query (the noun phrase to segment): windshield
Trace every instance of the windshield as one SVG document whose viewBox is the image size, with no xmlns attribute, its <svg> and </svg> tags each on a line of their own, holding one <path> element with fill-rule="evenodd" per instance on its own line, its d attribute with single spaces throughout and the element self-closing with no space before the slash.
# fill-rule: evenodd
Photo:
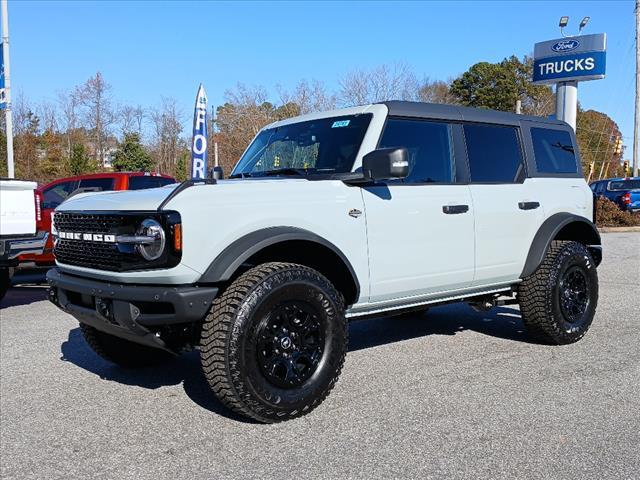
<svg viewBox="0 0 640 480">
<path fill-rule="evenodd" d="M 616 191 L 627 190 L 640 189 L 640 179 L 631 179 L 629 180 L 611 181 L 608 185 L 608 191 Z"/>
<path fill-rule="evenodd" d="M 232 173 L 231 177 L 277 175 L 305 175 L 311 173 L 343 173 L 350 172 L 371 119 L 372 114 L 361 114 L 320 119 L 290 124 L 262 131 L 255 139 L 239 161 Z"/>
</svg>

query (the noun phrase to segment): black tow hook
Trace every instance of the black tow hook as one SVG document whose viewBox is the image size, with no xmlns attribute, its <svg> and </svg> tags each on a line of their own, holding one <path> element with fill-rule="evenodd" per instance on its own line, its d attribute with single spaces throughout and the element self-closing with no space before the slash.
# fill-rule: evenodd
<svg viewBox="0 0 640 480">
<path fill-rule="evenodd" d="M 58 299 L 57 290 L 55 287 L 51 287 L 48 291 L 48 298 L 50 302 L 51 302 L 58 307 L 61 308 Z"/>
</svg>

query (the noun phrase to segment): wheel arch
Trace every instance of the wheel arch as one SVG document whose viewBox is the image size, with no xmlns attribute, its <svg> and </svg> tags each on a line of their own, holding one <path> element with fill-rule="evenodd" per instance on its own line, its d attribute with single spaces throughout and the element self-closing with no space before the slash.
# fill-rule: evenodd
<svg viewBox="0 0 640 480">
<path fill-rule="evenodd" d="M 243 271 L 243 264 L 255 265 L 271 261 L 282 261 L 303 264 L 318 271 L 330 280 L 339 292 L 343 294 L 346 305 L 351 305 L 358 300 L 360 293 L 360 286 L 356 273 L 348 259 L 337 246 L 320 236 L 304 229 L 283 226 L 267 228 L 255 231 L 239 238 L 225 248 L 212 262 L 199 280 L 200 283 L 214 283 L 227 282 Z"/>
<path fill-rule="evenodd" d="M 590 221 L 584 217 L 567 213 L 559 213 L 553 215 L 544 221 L 538 230 L 533 240 L 522 272 L 520 278 L 524 278 L 532 274 L 542 262 L 553 240 L 568 240 L 577 241 L 587 246 L 598 266 L 602 258 L 600 235 L 595 225 Z"/>
</svg>

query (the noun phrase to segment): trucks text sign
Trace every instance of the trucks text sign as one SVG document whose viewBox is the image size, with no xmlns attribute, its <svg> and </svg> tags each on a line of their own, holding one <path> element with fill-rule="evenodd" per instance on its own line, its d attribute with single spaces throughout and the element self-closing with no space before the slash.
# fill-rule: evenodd
<svg viewBox="0 0 640 480">
<path fill-rule="evenodd" d="M 546 41 L 535 44 L 534 51 L 533 82 L 539 84 L 554 83 L 568 81 L 584 81 L 604 78 L 606 66 L 606 34 L 594 34 Z"/>
</svg>

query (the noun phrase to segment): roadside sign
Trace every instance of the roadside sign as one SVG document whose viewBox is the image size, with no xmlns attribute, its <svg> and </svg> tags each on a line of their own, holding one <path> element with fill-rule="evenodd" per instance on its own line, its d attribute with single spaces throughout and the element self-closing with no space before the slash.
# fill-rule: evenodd
<svg viewBox="0 0 640 480">
<path fill-rule="evenodd" d="M 594 80 L 604 78 L 606 69 L 606 33 L 596 34 L 563 38 L 536 43 L 534 49 L 534 60 L 533 83 L 540 84 L 551 84 L 561 82 Z"/>
</svg>

